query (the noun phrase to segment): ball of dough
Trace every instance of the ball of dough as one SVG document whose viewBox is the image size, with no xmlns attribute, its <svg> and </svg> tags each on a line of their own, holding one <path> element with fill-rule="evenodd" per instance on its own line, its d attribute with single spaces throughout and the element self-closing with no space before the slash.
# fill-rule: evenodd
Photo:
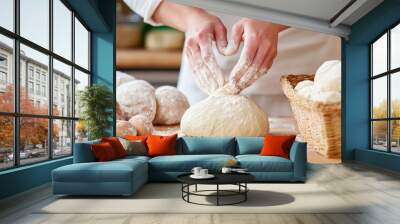
<svg viewBox="0 0 400 224">
<path fill-rule="evenodd" d="M 117 89 L 117 101 L 124 116 L 124 120 L 127 120 L 132 117 L 136 115 L 141 114 L 147 117 L 151 122 L 154 119 L 156 111 L 156 106 L 155 89 L 147 82 L 143 80 L 134 80 L 121 85 Z"/>
<path fill-rule="evenodd" d="M 256 104 L 245 96 L 235 95 L 226 95 L 220 94 L 218 95 L 212 95 L 200 102 L 190 107 L 184 114 L 181 121 L 181 130 L 184 135 L 191 136 L 263 136 L 268 133 L 269 127 L 267 116 Z"/>
<path fill-rule="evenodd" d="M 180 121 L 184 113 L 190 106 L 188 101 L 185 95 L 176 88 L 171 86 L 163 86 L 158 88 L 157 88 L 155 92 L 157 105 L 155 118 L 153 122 L 155 124 L 169 125 L 176 124 L 180 123 Z"/>
<path fill-rule="evenodd" d="M 322 64 L 318 69 L 315 76 L 314 80 L 315 86 L 321 90 L 322 91 L 332 91 L 341 92 L 341 62 L 337 60 L 333 60 L 331 61 L 327 61 Z"/>
<path fill-rule="evenodd" d="M 129 118 L 129 123 L 134 127 L 136 128 L 137 132 L 137 134 L 142 136 L 145 135 L 151 135 L 154 129 L 151 121 L 146 116 L 138 114 L 130 119 Z"/>
<path fill-rule="evenodd" d="M 315 94 L 311 96 L 311 100 L 316 102 L 320 102 L 326 104 L 333 103 L 337 103 L 341 101 L 341 96 L 340 92 L 332 91 L 327 91 L 325 92 L 320 92 L 319 94 Z"/>
<path fill-rule="evenodd" d="M 116 71 L 116 85 L 117 87 L 121 85 L 130 81 L 137 80 L 133 76 L 126 73 L 120 72 L 121 71 Z"/>
<path fill-rule="evenodd" d="M 117 120 L 116 125 L 116 132 L 117 136 L 134 135 L 138 134 L 134 126 L 130 124 L 130 122 L 123 120 Z"/>
<path fill-rule="evenodd" d="M 313 85 L 309 86 L 306 86 L 302 88 L 297 91 L 296 90 L 296 95 L 297 94 L 305 98 L 310 99 L 313 95 L 317 95 L 320 94 L 320 90 Z"/>
<path fill-rule="evenodd" d="M 295 87 L 294 89 L 296 92 L 299 91 L 305 87 L 309 86 L 313 86 L 314 84 L 314 82 L 310 80 L 306 80 L 299 82 Z"/>
</svg>

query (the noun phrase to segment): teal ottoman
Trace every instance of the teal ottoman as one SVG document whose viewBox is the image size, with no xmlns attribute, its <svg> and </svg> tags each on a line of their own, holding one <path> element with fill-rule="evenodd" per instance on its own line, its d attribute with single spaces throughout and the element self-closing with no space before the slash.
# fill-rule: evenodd
<svg viewBox="0 0 400 224">
<path fill-rule="evenodd" d="M 141 186 L 147 182 L 148 178 L 148 168 L 147 157 L 139 156 L 134 156 L 132 157 L 128 157 L 118 160 L 106 162 L 100 162 L 78 163 L 72 164 L 58 168 L 52 171 L 53 187 L 53 193 L 56 194 L 79 195 L 131 195 L 137 191 Z"/>
</svg>

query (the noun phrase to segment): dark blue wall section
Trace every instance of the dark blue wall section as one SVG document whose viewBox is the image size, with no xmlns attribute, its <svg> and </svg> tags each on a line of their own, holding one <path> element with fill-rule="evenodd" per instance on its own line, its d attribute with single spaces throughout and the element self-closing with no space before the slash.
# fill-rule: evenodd
<svg viewBox="0 0 400 224">
<path fill-rule="evenodd" d="M 93 83 L 102 83 L 109 86 L 115 96 L 115 21 L 115 15 L 116 11 L 115 4 L 115 0 L 66 0 L 83 20 L 92 33 L 92 50 L 91 54 L 92 58 L 92 79 Z M 51 181 L 51 171 L 56 168 L 62 166 L 72 163 L 72 157 L 51 161 L 0 172 L 0 199 L 22 192 Z M 110 127 L 111 132 L 116 129 Z M 115 124 L 115 114 L 113 118 Z"/>
<path fill-rule="evenodd" d="M 344 56 L 342 60 L 345 71 L 343 79 L 344 79 L 344 86 L 343 90 L 344 100 L 342 104 L 342 114 L 344 121 L 342 125 L 345 135 L 343 139 L 343 147 L 342 160 L 354 160 L 354 149 L 359 147 L 368 148 L 369 142 L 369 81 L 368 83 L 369 72 L 368 45 L 351 44 L 348 41 L 343 48 L 343 52 Z"/>
<path fill-rule="evenodd" d="M 386 0 L 376 8 L 353 25 L 350 37 L 348 41 L 343 41 L 342 53 L 343 69 L 344 73 L 343 82 L 343 107 L 342 111 L 343 121 L 342 129 L 343 135 L 342 151 L 344 160 L 351 160 L 353 159 L 375 165 L 394 170 L 399 170 L 400 164 L 399 156 L 376 152 L 369 149 L 370 134 L 369 113 L 370 98 L 369 97 L 369 43 L 385 31 L 394 24 L 400 21 L 400 0 Z"/>
<path fill-rule="evenodd" d="M 74 10 L 74 11 L 78 13 L 79 15 L 90 28 L 93 32 L 107 32 L 111 31 L 111 26 L 110 28 L 111 23 L 109 23 L 105 20 L 112 18 L 106 18 L 102 13 L 100 10 L 99 4 L 107 4 L 112 5 L 115 1 L 103 0 L 66 0 Z"/>
</svg>

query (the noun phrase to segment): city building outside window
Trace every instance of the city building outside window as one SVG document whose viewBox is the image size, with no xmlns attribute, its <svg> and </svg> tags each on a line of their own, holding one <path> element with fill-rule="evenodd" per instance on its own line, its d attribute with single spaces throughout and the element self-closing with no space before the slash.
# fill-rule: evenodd
<svg viewBox="0 0 400 224">
<path fill-rule="evenodd" d="M 11 26 L 0 23 L 0 84 L 5 83 L 2 91 L 0 86 L 0 122 L 3 126 L 0 130 L 0 170 L 8 169 L 25 165 L 72 155 L 74 142 L 87 139 L 85 126 L 79 123 L 79 112 L 72 105 L 79 105 L 79 92 L 90 84 L 90 33 L 87 27 L 77 16 L 70 6 L 61 0 L 37 0 L 33 1 L 21 0 L 14 0 L 20 4 L 9 1 L 0 1 L 0 8 L 14 9 L 7 14 L 9 21 L 19 21 L 19 23 Z M 15 83 L 15 78 L 20 81 Z M 19 90 L 19 94 L 14 93 Z"/>
</svg>

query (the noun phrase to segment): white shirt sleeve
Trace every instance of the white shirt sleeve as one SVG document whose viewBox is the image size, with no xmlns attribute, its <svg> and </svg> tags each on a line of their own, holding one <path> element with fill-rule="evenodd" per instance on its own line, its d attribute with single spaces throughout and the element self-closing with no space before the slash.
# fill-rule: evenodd
<svg viewBox="0 0 400 224">
<path fill-rule="evenodd" d="M 153 19 L 152 21 L 152 16 L 155 11 L 161 2 L 163 0 L 124 0 L 125 3 L 136 13 L 143 17 L 144 21 L 145 22 L 150 24 L 154 26 L 158 25 L 162 25 L 161 24 L 157 24 Z"/>
</svg>

